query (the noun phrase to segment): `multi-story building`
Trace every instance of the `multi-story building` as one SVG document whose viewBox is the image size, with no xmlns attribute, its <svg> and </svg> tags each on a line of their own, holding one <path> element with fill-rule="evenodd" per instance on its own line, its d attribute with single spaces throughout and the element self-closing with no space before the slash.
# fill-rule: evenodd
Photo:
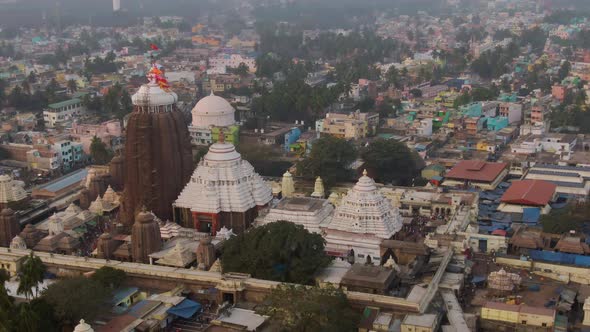
<svg viewBox="0 0 590 332">
<path fill-rule="evenodd" d="M 238 68 L 242 63 L 248 66 L 250 72 L 256 72 L 256 60 L 254 57 L 244 56 L 237 54 L 222 54 L 215 57 L 209 59 L 209 67 L 215 69 L 222 69 L 224 73 L 226 68 Z"/>
<path fill-rule="evenodd" d="M 509 124 L 518 124 L 522 122 L 522 114 L 523 106 L 521 103 L 509 102 L 502 102 L 499 106 L 499 115 L 508 118 Z"/>
<path fill-rule="evenodd" d="M 69 170 L 73 168 L 76 164 L 81 162 L 84 154 L 83 149 L 82 143 L 74 142 L 67 140 L 63 140 L 53 143 L 53 149 L 57 154 L 58 159 L 61 165 L 62 169 Z"/>
<path fill-rule="evenodd" d="M 76 98 L 57 103 L 50 104 L 47 109 L 43 111 L 43 116 L 46 127 L 53 128 L 57 126 L 63 126 L 69 124 L 75 116 L 78 116 L 84 113 L 86 109 L 82 103 L 81 99 Z"/>
<path fill-rule="evenodd" d="M 348 114 L 338 113 L 327 113 L 325 119 L 321 120 L 324 124 L 316 124 L 316 129 L 321 127 L 321 134 L 334 136 L 349 139 L 355 139 L 367 137 L 376 133 L 379 123 L 379 115 L 376 113 L 361 113 L 358 111 Z"/>
<path fill-rule="evenodd" d="M 116 150 L 122 144 L 122 129 L 121 122 L 117 120 L 111 120 L 97 124 L 78 124 L 75 120 L 72 124 L 71 134 L 72 138 L 81 143 L 85 153 L 90 154 L 90 146 L 93 138 L 97 137 L 111 149 Z"/>
</svg>

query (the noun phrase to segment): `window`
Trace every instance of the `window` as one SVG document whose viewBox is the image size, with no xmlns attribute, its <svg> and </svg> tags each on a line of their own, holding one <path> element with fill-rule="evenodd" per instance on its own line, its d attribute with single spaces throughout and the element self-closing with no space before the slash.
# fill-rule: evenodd
<svg viewBox="0 0 590 332">
<path fill-rule="evenodd" d="M 542 323 L 542 327 L 547 327 L 547 323 Z"/>
<path fill-rule="evenodd" d="M 528 321 L 524 320 L 520 322 L 523 324 L 521 325 L 525 325 L 528 323 L 526 322 Z"/>
</svg>

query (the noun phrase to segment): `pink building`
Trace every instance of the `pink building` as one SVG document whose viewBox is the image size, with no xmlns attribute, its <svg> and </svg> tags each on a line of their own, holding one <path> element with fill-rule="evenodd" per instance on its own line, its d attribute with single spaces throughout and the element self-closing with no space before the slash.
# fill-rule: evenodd
<svg viewBox="0 0 590 332">
<path fill-rule="evenodd" d="M 110 148 L 115 148 L 121 143 L 122 129 L 120 121 L 116 120 L 111 120 L 98 124 L 78 124 L 75 120 L 72 125 L 71 134 L 72 138 L 82 143 L 84 152 L 90 155 L 90 147 L 93 137 L 96 136 Z"/>
<path fill-rule="evenodd" d="M 553 85 L 552 88 L 552 96 L 557 99 L 561 102 L 563 102 L 565 98 L 565 96 L 567 92 L 567 87 L 562 85 Z"/>
</svg>

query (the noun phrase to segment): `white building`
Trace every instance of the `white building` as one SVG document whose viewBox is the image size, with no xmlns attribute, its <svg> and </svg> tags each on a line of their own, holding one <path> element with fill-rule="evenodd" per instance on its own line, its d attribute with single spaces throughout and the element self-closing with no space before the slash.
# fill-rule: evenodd
<svg viewBox="0 0 590 332">
<path fill-rule="evenodd" d="M 321 233 L 320 227 L 326 225 L 334 211 L 334 207 L 327 200 L 323 199 L 303 197 L 293 197 L 291 198 L 284 198 L 274 207 L 272 207 L 267 215 L 260 219 L 259 224 L 262 225 L 282 220 L 292 222 L 304 226 L 308 231 L 316 233 Z"/>
<path fill-rule="evenodd" d="M 380 262 L 380 245 L 382 240 L 389 239 L 401 229 L 402 225 L 401 217 L 397 209 L 393 207 L 390 200 L 386 198 L 379 192 L 373 179 L 369 178 L 365 171 L 355 186 L 349 191 L 335 211 L 332 220 L 322 229 L 327 243 L 326 250 L 330 255 L 346 257 L 352 249 L 357 260 L 362 261 L 370 255 L 373 261 Z"/>
<path fill-rule="evenodd" d="M 239 54 L 222 54 L 215 57 L 209 59 L 209 68 L 213 69 L 217 68 L 221 69 L 222 67 L 225 73 L 225 68 L 238 68 L 241 63 L 243 63 L 248 66 L 250 72 L 256 72 L 256 59 L 253 57 L 243 56 Z"/>
<path fill-rule="evenodd" d="M 183 227 L 191 227 L 200 231 L 209 232 L 213 235 L 223 227 L 231 229 L 236 233 L 242 233 L 255 219 L 258 215 L 258 210 L 268 204 L 272 198 L 271 187 L 254 170 L 253 166 L 241 157 L 232 144 L 225 142 L 222 134 L 219 141 L 212 145 L 207 153 L 199 163 L 190 180 L 174 203 L 176 221 Z"/>
<path fill-rule="evenodd" d="M 215 127 L 230 127 L 235 125 L 235 109 L 223 98 L 212 94 L 205 97 L 200 100 L 191 111 L 192 115 L 192 121 L 188 128 L 191 138 L 191 143 L 194 145 L 209 145 L 213 143 L 212 130 Z"/>
<path fill-rule="evenodd" d="M 0 175 L 0 206 L 6 206 L 7 203 L 21 201 L 27 197 L 27 194 L 24 188 L 24 182 L 15 180 L 14 181 L 10 175 Z"/>
<path fill-rule="evenodd" d="M 70 123 L 72 119 L 84 113 L 85 113 L 86 109 L 83 105 L 81 100 L 77 98 L 72 99 L 61 102 L 48 105 L 47 109 L 43 111 L 43 115 L 45 124 L 47 128 L 53 128 L 59 125 L 64 126 Z"/>
<path fill-rule="evenodd" d="M 578 197 L 586 198 L 590 192 L 590 167 L 562 166 L 558 165 L 536 164 L 530 169 L 525 176 L 525 180 L 537 179 L 551 182 L 557 185 L 556 192 L 559 194 L 570 195 Z"/>
</svg>

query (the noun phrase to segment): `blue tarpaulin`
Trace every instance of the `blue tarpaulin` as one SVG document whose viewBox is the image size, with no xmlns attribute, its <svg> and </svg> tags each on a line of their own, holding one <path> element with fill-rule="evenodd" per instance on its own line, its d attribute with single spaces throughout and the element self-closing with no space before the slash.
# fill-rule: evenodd
<svg viewBox="0 0 590 332">
<path fill-rule="evenodd" d="M 198 303 L 188 299 L 185 299 L 177 305 L 167 310 L 167 313 L 172 314 L 187 319 L 191 318 L 196 312 L 200 310 L 202 306 Z"/>
<path fill-rule="evenodd" d="M 528 223 L 538 223 L 540 216 L 540 209 L 538 208 L 523 208 L 523 222 Z"/>
</svg>

